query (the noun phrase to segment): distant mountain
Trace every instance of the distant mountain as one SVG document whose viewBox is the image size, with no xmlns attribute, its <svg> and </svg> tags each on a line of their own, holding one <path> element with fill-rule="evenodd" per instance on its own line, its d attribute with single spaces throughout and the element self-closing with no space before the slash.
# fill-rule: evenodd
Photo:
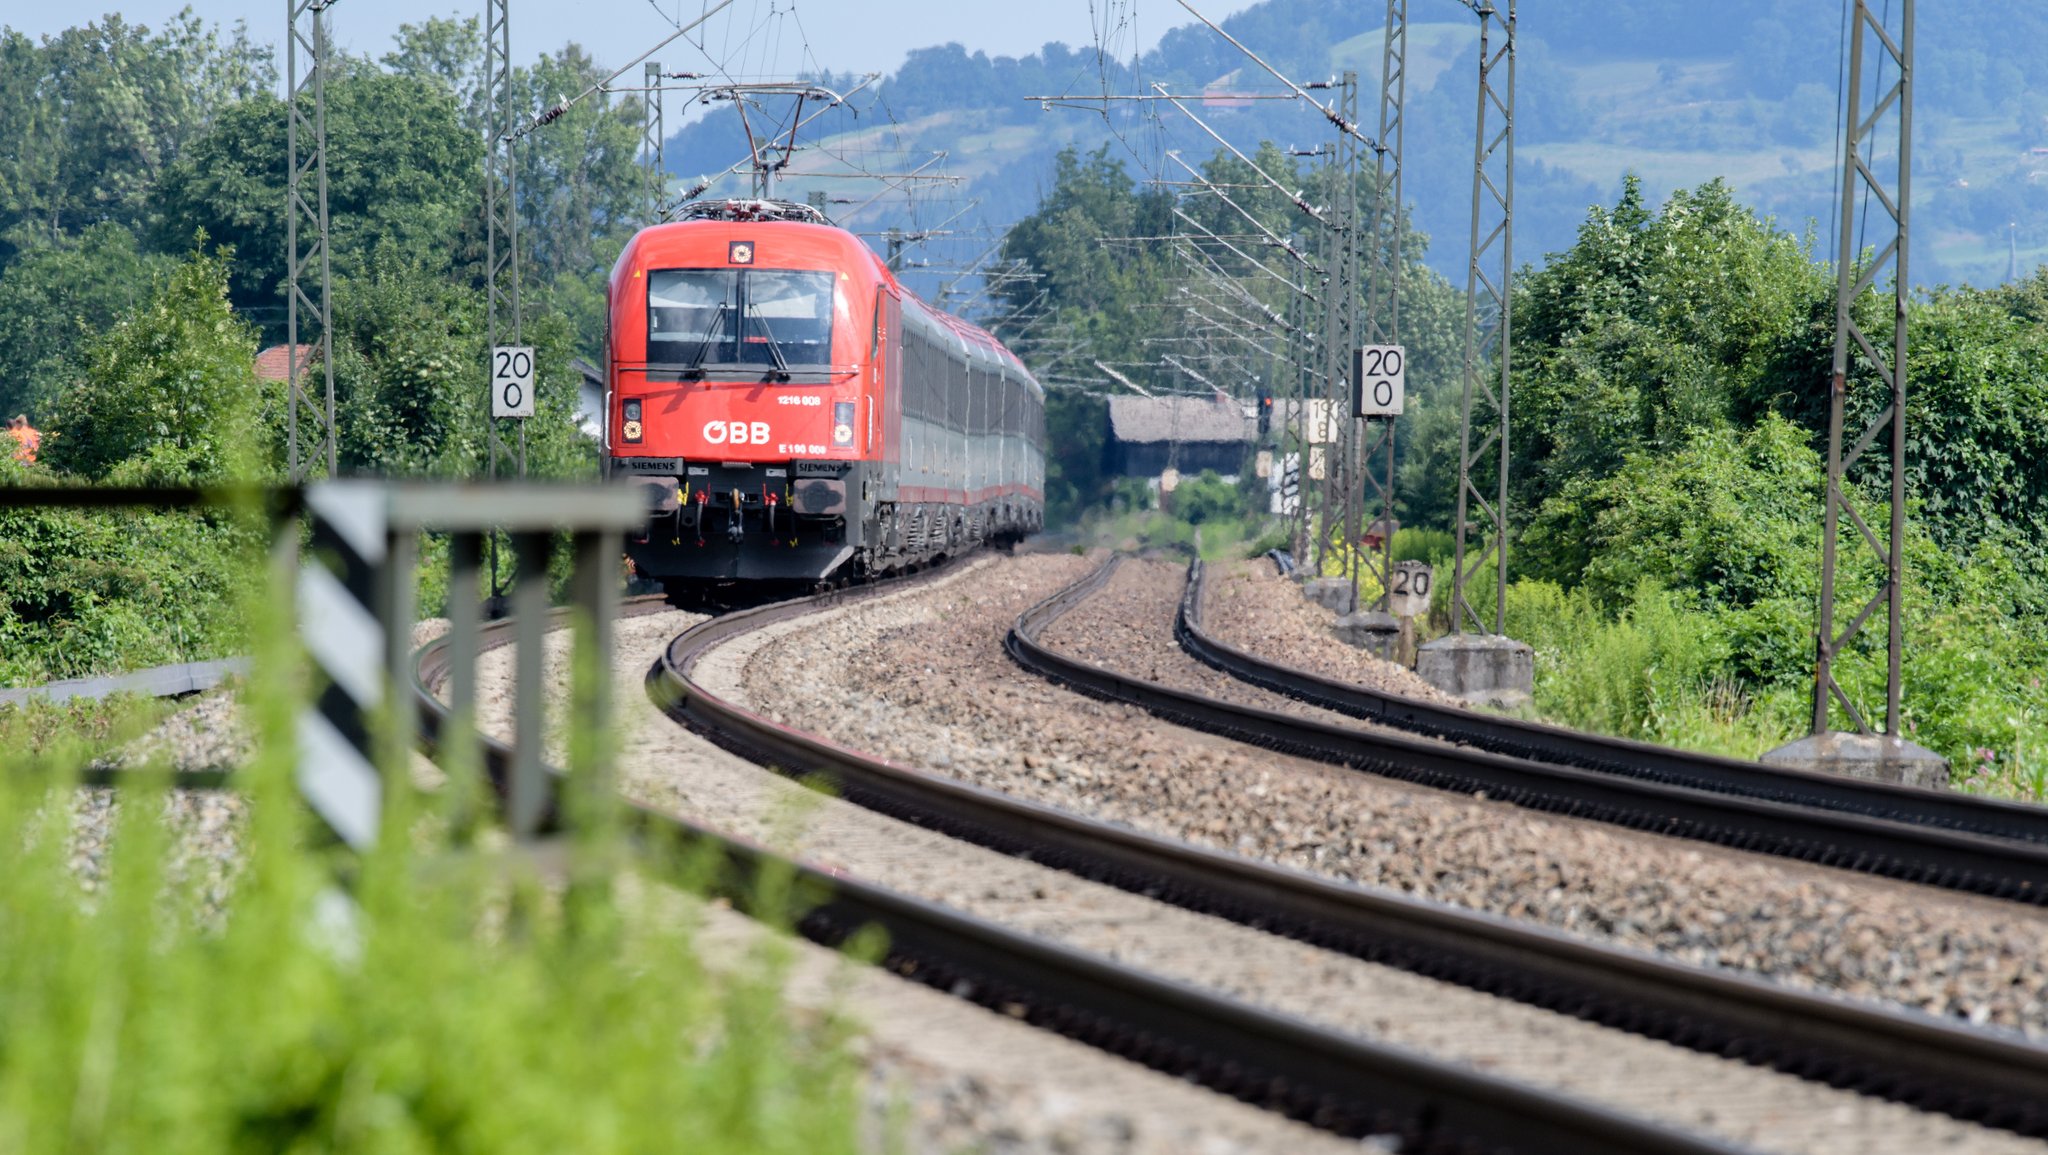
<svg viewBox="0 0 2048 1155">
<path fill-rule="evenodd" d="M 1835 213 L 1842 0 L 1577 0 L 1571 5 L 1523 4 L 1518 61 L 1516 257 L 1528 263 L 1569 245 L 1589 203 L 1613 200 L 1625 171 L 1639 172 L 1653 197 L 1722 176 L 1745 201 L 1790 229 L 1826 232 Z M 1035 205 L 1060 147 L 1110 145 L 1139 179 L 1185 180 L 1170 152 L 1198 166 L 1218 145 L 1170 104 L 1101 101 L 1165 86 L 1218 133 L 1248 151 L 1262 139 L 1307 150 L 1330 140 L 1332 129 L 1299 102 L 1215 100 L 1216 94 L 1277 91 L 1272 80 L 1208 27 L 1176 27 L 1134 65 L 1056 43 L 1023 58 L 990 57 L 951 45 L 914 49 L 899 70 L 811 125 L 793 171 L 909 172 L 943 150 L 948 157 L 925 171 L 959 177 L 957 187 L 918 184 L 912 208 L 904 200 L 873 181 L 789 178 L 784 196 L 826 190 L 843 222 L 863 232 L 934 228 L 974 200 L 942 236 L 908 252 L 936 266 L 920 287 L 931 291 Z M 1922 8 L 1917 44 L 1913 279 L 1918 283 L 2003 281 L 2012 238 L 2024 269 L 2048 259 L 2048 55 L 2029 47 L 2048 43 L 2048 6 L 1957 0 Z M 1420 227 L 1433 238 L 1428 261 L 1461 285 L 1467 248 L 1476 72 L 1476 22 L 1465 20 L 1410 25 L 1406 192 Z M 1376 128 L 1383 32 L 1374 5 L 1331 5 L 1322 0 L 1266 0 L 1224 21 L 1225 29 L 1276 67 L 1304 82 L 1358 72 L 1360 120 Z M 684 185 L 747 155 L 739 118 L 723 106 L 671 138 L 665 159 Z M 856 78 L 823 77 L 832 87 L 852 87 Z M 1048 107 L 1026 98 L 1066 97 Z"/>
</svg>

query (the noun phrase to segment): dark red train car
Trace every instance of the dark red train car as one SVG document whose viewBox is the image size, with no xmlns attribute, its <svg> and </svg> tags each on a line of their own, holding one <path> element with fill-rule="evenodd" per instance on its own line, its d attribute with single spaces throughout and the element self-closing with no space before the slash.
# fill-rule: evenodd
<svg viewBox="0 0 2048 1155">
<path fill-rule="evenodd" d="M 986 541 L 1018 538 L 1043 526 L 1044 392 L 1020 362 L 987 332 L 926 305 L 903 287 L 865 244 L 806 206 L 769 201 L 726 201 L 693 208 L 690 218 L 641 230 L 622 252 L 611 277 L 606 446 L 610 476 L 648 486 L 651 512 L 647 535 L 627 547 L 639 573 L 678 586 L 740 580 L 819 580 L 839 573 L 880 574 L 936 559 Z"/>
</svg>

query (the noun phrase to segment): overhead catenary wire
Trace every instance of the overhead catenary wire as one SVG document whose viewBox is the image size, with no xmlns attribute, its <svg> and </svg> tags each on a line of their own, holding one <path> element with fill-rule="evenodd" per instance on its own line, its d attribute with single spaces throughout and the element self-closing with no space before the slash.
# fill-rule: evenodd
<svg viewBox="0 0 2048 1155">
<path fill-rule="evenodd" d="M 561 101 L 533 117 L 528 123 L 510 134 L 509 139 L 516 142 L 532 132 L 558 119 L 583 100 L 603 89 L 633 68 L 638 66 L 663 48 L 732 4 L 735 0 L 717 0 L 716 4 L 689 24 L 680 26 L 672 33 L 603 79 L 592 83 L 574 97 Z"/>
</svg>

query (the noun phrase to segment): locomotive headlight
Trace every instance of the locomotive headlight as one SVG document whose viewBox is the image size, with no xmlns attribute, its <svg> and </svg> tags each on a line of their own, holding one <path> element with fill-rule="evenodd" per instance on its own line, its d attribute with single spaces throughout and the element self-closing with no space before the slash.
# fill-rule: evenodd
<svg viewBox="0 0 2048 1155">
<path fill-rule="evenodd" d="M 832 442 L 835 448 L 849 448 L 853 443 L 853 426 L 855 414 L 855 404 L 851 402 L 836 402 L 833 407 L 833 419 Z"/>
<path fill-rule="evenodd" d="M 642 402 L 638 399 L 626 399 L 622 406 L 623 417 L 622 434 L 623 440 L 627 442 L 638 442 L 642 440 Z"/>
<path fill-rule="evenodd" d="M 626 442 L 636 443 L 642 441 L 642 422 L 629 420 L 623 423 L 623 437 Z"/>
</svg>

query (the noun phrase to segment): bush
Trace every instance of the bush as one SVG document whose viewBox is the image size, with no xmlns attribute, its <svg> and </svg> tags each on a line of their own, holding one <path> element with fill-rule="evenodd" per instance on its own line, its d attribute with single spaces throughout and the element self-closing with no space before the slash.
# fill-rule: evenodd
<svg viewBox="0 0 2048 1155">
<path fill-rule="evenodd" d="M 1686 608 L 1684 600 L 1648 582 L 1640 583 L 1620 613 L 1611 617 L 1586 591 L 1567 592 L 1548 582 L 1519 581 L 1509 587 L 1508 631 L 1536 649 L 1535 707 L 1545 716 L 1574 728 L 1743 757 L 1754 757 L 1792 733 L 1785 719 L 1770 711 L 1758 712 L 1745 685 L 1728 675 L 1728 638 L 1711 615 Z"/>
<path fill-rule="evenodd" d="M 143 461 L 152 480 L 177 480 L 185 484 L 255 477 L 274 468 L 281 419 L 282 385 L 260 386 L 255 376 L 256 332 L 237 317 L 227 302 L 228 255 L 200 249 L 159 283 L 148 301 L 86 344 L 84 378 L 59 397 L 43 454 L 46 464 L 59 471 L 103 481 L 125 462 Z"/>
<path fill-rule="evenodd" d="M 1225 481 L 1212 470 L 1206 470 L 1194 478 L 1183 480 L 1171 496 L 1171 509 L 1176 516 L 1192 525 L 1238 519 L 1245 514 L 1245 505 L 1237 487 Z"/>
</svg>

